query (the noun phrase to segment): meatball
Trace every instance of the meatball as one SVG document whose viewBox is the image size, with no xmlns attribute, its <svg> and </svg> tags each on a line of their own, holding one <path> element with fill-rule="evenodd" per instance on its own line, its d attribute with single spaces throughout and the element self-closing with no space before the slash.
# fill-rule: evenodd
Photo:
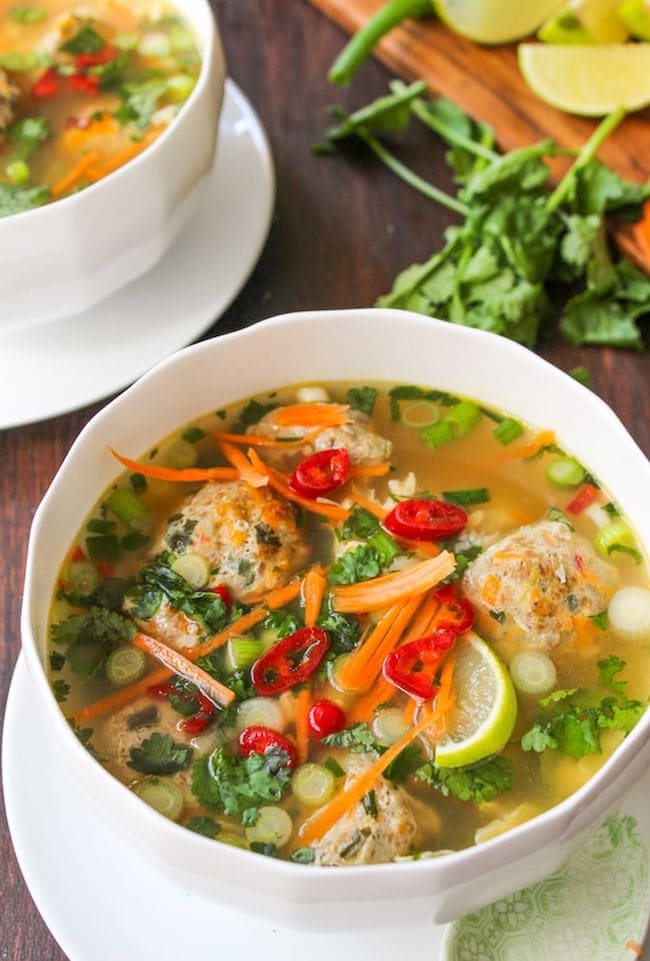
<svg viewBox="0 0 650 961">
<path fill-rule="evenodd" d="M 283 586 L 308 560 L 310 548 L 297 521 L 298 512 L 294 505 L 265 488 L 255 489 L 240 481 L 227 482 L 209 482 L 189 497 L 155 542 L 150 553 L 152 557 L 169 550 L 179 554 L 190 552 L 200 554 L 207 560 L 210 570 L 209 586 L 226 585 L 235 599 L 248 603 L 271 590 Z M 175 610 L 165 597 L 154 617 L 147 621 L 138 621 L 141 629 L 178 649 L 192 646 L 205 633 L 201 625 L 181 611 Z"/>
<path fill-rule="evenodd" d="M 171 706 L 167 700 L 155 701 L 148 697 L 141 697 L 126 707 L 109 716 L 97 729 L 93 738 L 93 744 L 110 771 L 127 784 L 142 776 L 129 765 L 131 749 L 139 747 L 143 741 L 156 732 L 162 735 L 171 735 L 175 742 L 189 742 L 190 738 L 177 727 L 182 718 Z"/>
<path fill-rule="evenodd" d="M 15 118 L 15 108 L 19 95 L 19 89 L 10 79 L 6 71 L 0 67 L 0 138 L 3 133 L 13 122 Z"/>
<path fill-rule="evenodd" d="M 589 617 L 602 611 L 606 606 L 613 588 L 612 569 L 595 555 L 589 543 L 562 522 L 545 520 L 521 528 L 494 543 L 469 565 L 463 583 L 464 592 L 474 606 L 479 626 L 485 634 L 495 639 L 514 627 L 526 633 L 529 647 L 544 649 L 575 639 L 576 633 L 575 617 Z"/>
<path fill-rule="evenodd" d="M 286 449 L 265 449 L 264 458 L 277 467 L 286 469 L 298 460 L 316 451 L 338 448 L 347 449 L 352 465 L 367 465 L 380 463 L 389 459 L 392 451 L 392 442 L 376 433 L 372 422 L 368 416 L 358 411 L 349 411 L 348 420 L 340 426 L 326 428 L 317 433 L 314 439 L 298 449 L 294 446 Z M 270 411 L 256 424 L 249 428 L 249 433 L 260 436 L 275 438 L 280 437 L 300 438 L 314 432 L 312 427 L 301 427 L 281 428 L 276 425 L 274 418 L 274 411 Z"/>
<path fill-rule="evenodd" d="M 375 781 L 374 794 L 376 812 L 366 810 L 363 803 L 359 803 L 337 821 L 314 847 L 316 864 L 329 866 L 365 864 L 390 862 L 396 857 L 407 854 L 411 851 L 417 834 L 417 825 L 403 793 L 399 788 L 394 787 L 382 776 Z M 353 774 L 370 763 L 370 759 L 358 758 L 348 768 L 348 773 Z"/>
</svg>

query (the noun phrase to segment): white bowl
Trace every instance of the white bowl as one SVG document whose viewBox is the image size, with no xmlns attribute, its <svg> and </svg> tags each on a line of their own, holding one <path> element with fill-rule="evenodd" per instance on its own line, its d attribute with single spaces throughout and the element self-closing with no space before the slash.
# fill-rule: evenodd
<svg viewBox="0 0 650 961">
<path fill-rule="evenodd" d="M 650 762 L 650 712 L 638 725 L 590 782 L 557 807 L 489 842 L 440 858 L 414 862 L 338 868 L 297 865 L 205 840 L 155 813 L 93 760 L 72 733 L 52 695 L 46 676 L 47 621 L 57 570 L 84 519 L 118 472 L 106 445 L 113 445 L 127 456 L 138 457 L 179 426 L 221 406 L 297 381 L 372 380 L 413 383 L 471 396 L 537 426 L 554 429 L 559 443 L 584 462 L 616 497 L 624 512 L 633 519 L 640 542 L 650 546 L 650 515 L 647 510 L 650 465 L 612 411 L 597 396 L 531 352 L 503 338 L 400 311 L 373 309 L 290 314 L 187 348 L 162 363 L 99 413 L 78 437 L 36 513 L 29 545 L 22 622 L 25 659 L 71 779 L 70 791 L 81 785 L 110 822 L 181 886 L 280 923 L 317 930 L 451 920 L 535 882 L 559 868 L 572 849 L 617 803 Z"/>
<path fill-rule="evenodd" d="M 203 63 L 194 90 L 164 134 L 134 159 L 83 191 L 35 209 L 0 219 L 0 334 L 75 315 L 87 309 L 149 270 L 170 246 L 198 204 L 213 161 L 225 79 L 225 65 L 218 31 L 208 0 L 176 0 L 175 7 L 187 19 L 195 33 Z"/>
</svg>

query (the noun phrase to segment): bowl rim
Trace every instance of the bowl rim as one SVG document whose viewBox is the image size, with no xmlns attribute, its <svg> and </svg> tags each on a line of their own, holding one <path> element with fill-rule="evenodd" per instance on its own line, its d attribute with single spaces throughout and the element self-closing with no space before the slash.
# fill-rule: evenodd
<svg viewBox="0 0 650 961">
<path fill-rule="evenodd" d="M 406 323 L 456 339 L 462 344 L 488 346 L 522 362 L 527 370 L 537 369 L 596 411 L 650 484 L 650 464 L 610 405 L 568 375 L 527 348 L 492 333 L 461 327 L 405 311 L 386 308 L 340 308 L 329 310 L 294 311 L 272 317 L 241 329 L 184 348 L 163 360 L 91 418 L 72 445 L 34 515 L 29 541 L 21 619 L 22 642 L 29 672 L 61 740 L 57 742 L 102 785 L 107 797 L 119 798 L 138 823 L 201 855 L 195 873 L 209 873 L 216 863 L 232 867 L 256 864 L 260 878 L 269 876 L 293 882 L 299 880 L 306 898 L 314 884 L 326 884 L 334 899 L 340 873 L 324 866 L 296 864 L 290 861 L 259 856 L 258 863 L 250 860 L 252 852 L 227 845 L 217 845 L 154 812 L 89 755 L 70 727 L 52 693 L 39 652 L 31 617 L 35 556 L 53 500 L 89 441 L 129 404 L 147 397 L 174 368 L 191 365 L 195 358 L 237 346 L 239 342 L 297 326 L 356 320 L 373 324 L 383 318 L 387 323 Z M 595 775 L 569 797 L 526 822 L 487 841 L 443 856 L 411 862 L 347 866 L 343 877 L 366 882 L 399 877 L 453 879 L 457 868 L 473 867 L 472 874 L 505 866 L 539 850 L 541 845 L 562 844 L 571 838 L 572 826 L 593 821 L 592 809 L 607 811 L 622 794 L 618 789 L 627 777 L 627 787 L 641 776 L 644 768 L 632 762 L 650 742 L 650 709 Z M 273 388 L 272 375 L 265 374 L 259 394 Z M 94 493 L 94 501 L 101 495 L 104 485 Z M 205 410 L 214 409 L 213 402 Z"/>
<path fill-rule="evenodd" d="M 180 109 L 163 131 L 147 148 L 106 176 L 91 184 L 83 190 L 33 208 L 0 218 L 0 231 L 9 231 L 13 223 L 28 224 L 28 218 L 61 217 L 83 202 L 90 196 L 95 198 L 112 189 L 132 171 L 137 171 L 163 149 L 178 124 L 183 122 L 187 114 L 193 110 L 195 102 L 203 98 L 220 46 L 218 28 L 215 15 L 208 0 L 172 0 L 172 6 L 182 10 L 184 18 L 190 23 L 200 47 L 201 67 L 197 80 L 187 99 L 180 105 Z"/>
</svg>

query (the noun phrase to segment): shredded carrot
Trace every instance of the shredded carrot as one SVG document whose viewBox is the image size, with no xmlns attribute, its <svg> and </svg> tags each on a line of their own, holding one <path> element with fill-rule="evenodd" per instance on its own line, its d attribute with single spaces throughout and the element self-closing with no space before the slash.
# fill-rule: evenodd
<svg viewBox="0 0 650 961">
<path fill-rule="evenodd" d="M 555 433 L 550 430 L 544 430 L 537 433 L 535 437 L 527 444 L 516 449 L 509 451 L 504 455 L 508 458 L 526 458 L 531 457 L 538 453 L 543 448 L 556 443 Z"/>
<path fill-rule="evenodd" d="M 282 607 L 297 597 L 300 593 L 301 582 L 298 578 L 285 586 L 267 594 L 262 603 L 228 625 L 225 629 L 204 642 L 184 651 L 184 655 L 190 662 L 200 656 L 208 654 L 225 644 L 231 637 L 248 631 L 268 615 L 268 610 Z M 122 708 L 141 696 L 146 694 L 150 686 L 162 683 L 172 676 L 173 671 L 163 668 L 146 676 L 137 682 L 120 689 L 104 698 L 81 709 L 72 716 L 76 724 L 84 724 L 96 717 Z"/>
<path fill-rule="evenodd" d="M 257 488 L 268 485 L 269 481 L 268 475 L 261 473 L 253 467 L 248 457 L 234 445 L 223 440 L 221 446 L 226 459 L 237 469 L 240 479 L 253 488 Z"/>
<path fill-rule="evenodd" d="M 325 594 L 326 584 L 326 579 L 323 570 L 319 567 L 314 567 L 308 571 L 303 580 L 302 591 L 304 606 L 304 621 L 306 627 L 313 627 L 317 622 L 321 609 Z"/>
<path fill-rule="evenodd" d="M 422 595 L 418 595 L 393 606 L 384 614 L 366 640 L 354 650 L 343 664 L 339 673 L 339 683 L 345 690 L 358 691 L 367 690 L 375 681 L 381 672 L 384 659 L 398 644 L 410 620 L 422 601 Z"/>
<path fill-rule="evenodd" d="M 391 468 L 390 462 L 364 465 L 358 465 L 351 467 L 349 474 L 350 479 L 351 478 L 383 476 L 389 472 Z"/>
<path fill-rule="evenodd" d="M 53 197 L 58 198 L 77 185 L 83 178 L 86 172 L 97 162 L 99 154 L 95 151 L 91 151 L 82 155 L 82 156 L 65 175 L 52 185 L 50 189 Z"/>
<path fill-rule="evenodd" d="M 496 602 L 499 596 L 501 588 L 501 579 L 494 574 L 490 573 L 485 578 L 481 591 L 481 597 L 488 605 L 493 606 Z"/>
<path fill-rule="evenodd" d="M 234 444 L 246 444 L 248 445 L 284 449 L 282 448 L 290 449 L 308 444 L 316 437 L 319 431 L 313 431 L 303 436 L 293 439 L 280 439 L 251 434 L 241 434 L 222 432 L 218 432 L 212 435 L 218 443 L 226 442 Z"/>
<path fill-rule="evenodd" d="M 67 127 L 61 135 L 60 140 L 61 145 L 67 150 L 72 151 L 79 149 L 90 139 L 97 136 L 108 135 L 115 133 L 118 129 L 118 124 L 109 113 L 105 113 L 96 119 L 90 121 L 85 127 L 75 126 Z"/>
<path fill-rule="evenodd" d="M 404 637 L 402 642 L 405 643 L 424 637 L 430 634 L 434 628 L 435 620 L 440 610 L 441 605 L 438 599 L 433 592 L 426 595 L 423 603 L 408 629 Z"/>
<path fill-rule="evenodd" d="M 338 523 L 345 520 L 349 515 L 349 511 L 340 505 L 333 502 L 318 499 L 312 500 L 303 497 L 295 493 L 290 486 L 289 481 L 281 472 L 275 470 L 264 463 L 256 452 L 252 448 L 249 452 L 249 458 L 255 469 L 268 475 L 270 486 L 287 499 L 298 504 L 307 510 L 326 517 L 334 523 Z"/>
<path fill-rule="evenodd" d="M 379 520 L 383 521 L 388 512 L 378 503 L 368 498 L 366 498 L 360 495 L 355 491 L 353 494 L 353 498 L 355 505 L 367 511 Z"/>
<path fill-rule="evenodd" d="M 140 141 L 133 141 L 111 156 L 110 159 L 97 169 L 98 175 L 96 179 L 100 179 L 122 166 L 140 153 L 156 139 L 162 132 L 164 128 L 160 127 L 149 131 Z"/>
<path fill-rule="evenodd" d="M 443 551 L 435 557 L 428 558 L 402 570 L 350 585 L 342 585 L 334 588 L 334 609 L 342 613 L 354 613 L 377 610 L 393 605 L 412 596 L 422 594 L 453 573 L 455 566 L 455 556 L 447 551 Z"/>
<path fill-rule="evenodd" d="M 395 688 L 381 675 L 372 687 L 364 694 L 356 699 L 350 710 L 347 713 L 347 723 L 349 727 L 360 722 L 367 722 L 372 716 L 379 706 L 389 701 L 395 695 Z"/>
<path fill-rule="evenodd" d="M 205 695 L 221 707 L 227 707 L 235 698 L 234 692 L 230 689 L 216 680 L 181 653 L 156 639 L 139 631 L 132 640 L 133 645 L 156 659 L 165 667 L 197 685 Z"/>
<path fill-rule="evenodd" d="M 391 762 L 419 735 L 429 728 L 429 737 L 434 739 L 444 730 L 437 699 L 434 704 L 432 713 L 427 714 L 362 772 L 348 780 L 342 790 L 327 804 L 317 811 L 315 815 L 302 825 L 298 833 L 299 844 L 307 846 L 323 837 L 331 827 L 368 793 Z"/>
<path fill-rule="evenodd" d="M 311 704 L 311 692 L 309 687 L 304 687 L 299 690 L 295 700 L 295 727 L 296 749 L 298 763 L 302 763 L 307 759 L 309 746 L 309 724 L 308 717 Z"/>
<path fill-rule="evenodd" d="M 192 468 L 177 469 L 151 464 L 138 462 L 116 452 L 113 448 L 109 446 L 109 451 L 123 466 L 132 471 L 146 476 L 165 481 L 196 482 L 211 480 L 236 480 L 239 476 L 237 469 L 230 467 Z"/>
<path fill-rule="evenodd" d="M 319 402 L 314 403 L 294 404 L 278 408 L 273 413 L 273 422 L 278 426 L 289 427 L 294 426 L 323 428 L 340 426 L 349 421 L 348 413 L 349 409 L 348 405 Z"/>
<path fill-rule="evenodd" d="M 419 703 L 417 699 L 410 697 L 403 712 L 403 718 L 405 723 L 410 725 L 414 723 L 416 711 Z"/>
</svg>

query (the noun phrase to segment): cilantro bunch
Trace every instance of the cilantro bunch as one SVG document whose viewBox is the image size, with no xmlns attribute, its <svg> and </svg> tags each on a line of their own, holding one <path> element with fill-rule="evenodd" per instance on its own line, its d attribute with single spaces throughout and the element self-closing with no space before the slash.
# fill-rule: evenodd
<svg viewBox="0 0 650 961">
<path fill-rule="evenodd" d="M 503 154 L 497 149 L 491 127 L 473 121 L 460 108 L 444 98 L 425 99 L 423 81 L 408 86 L 396 80 L 390 93 L 350 115 L 334 107 L 337 124 L 326 131 L 324 149 L 330 151 L 349 136 L 362 140 L 381 162 L 416 190 L 459 215 L 460 223 L 446 230 L 443 247 L 423 263 L 410 266 L 398 275 L 390 292 L 378 299 L 377 306 L 402 308 L 503 335 L 533 348 L 558 296 L 561 300 L 559 331 L 572 344 L 605 345 L 641 349 L 644 345 L 638 321 L 650 313 L 650 279 L 628 260 L 619 256 L 608 241 L 611 218 L 627 222 L 641 218 L 643 201 L 650 196 L 650 182 L 642 185 L 627 182 L 596 158 L 597 150 L 625 116 L 622 110 L 615 111 L 601 123 L 553 191 L 549 160 L 565 154 L 550 138 Z M 456 196 L 449 195 L 416 174 L 387 149 L 380 136 L 403 130 L 414 116 L 450 145 L 446 157 L 459 189 Z"/>
</svg>

